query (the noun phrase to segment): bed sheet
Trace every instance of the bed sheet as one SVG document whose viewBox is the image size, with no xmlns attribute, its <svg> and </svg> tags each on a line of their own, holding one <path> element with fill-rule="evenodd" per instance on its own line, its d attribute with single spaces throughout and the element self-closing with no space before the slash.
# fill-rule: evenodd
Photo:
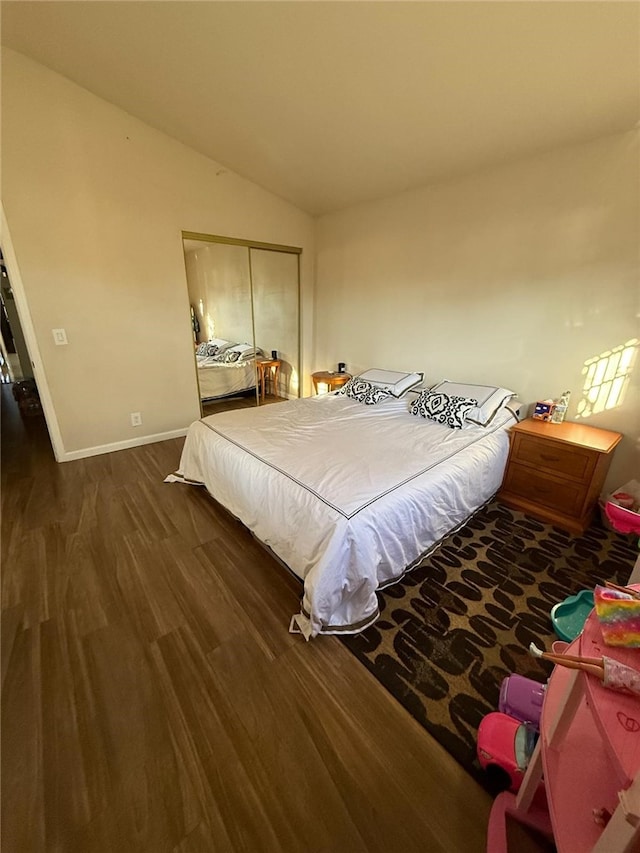
<svg viewBox="0 0 640 853">
<path fill-rule="evenodd" d="M 514 418 L 506 410 L 491 427 L 456 430 L 409 414 L 407 399 L 390 399 L 374 406 L 363 405 L 337 393 L 252 409 L 224 413 L 199 420 L 189 427 L 178 472 L 166 479 L 205 485 L 211 495 L 237 517 L 305 583 L 301 612 L 293 617 L 292 630 L 300 630 L 308 639 L 321 633 L 356 633 L 371 624 L 379 615 L 376 590 L 397 580 L 449 531 L 461 523 L 496 492 L 501 483 L 508 454 L 507 428 Z"/>
</svg>

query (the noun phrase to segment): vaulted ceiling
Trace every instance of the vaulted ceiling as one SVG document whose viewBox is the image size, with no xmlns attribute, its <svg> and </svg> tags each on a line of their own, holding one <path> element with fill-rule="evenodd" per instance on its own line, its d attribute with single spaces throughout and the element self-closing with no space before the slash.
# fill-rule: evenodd
<svg viewBox="0 0 640 853">
<path fill-rule="evenodd" d="M 548 149 L 634 128 L 640 117 L 640 6 L 635 2 L 455 2 L 354 1 L 314 2 L 174 2 L 170 0 L 135 2 L 3 0 L 2 5 L 2 43 L 29 56 L 167 134 L 315 215 L 428 183 L 440 181 Z"/>
</svg>

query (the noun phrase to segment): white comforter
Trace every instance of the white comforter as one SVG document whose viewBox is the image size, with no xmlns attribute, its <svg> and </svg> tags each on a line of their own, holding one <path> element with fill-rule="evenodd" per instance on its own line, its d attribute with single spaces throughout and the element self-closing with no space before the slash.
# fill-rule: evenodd
<svg viewBox="0 0 640 853">
<path fill-rule="evenodd" d="M 291 621 L 308 639 L 320 633 L 354 633 L 374 622 L 378 615 L 376 589 L 396 580 L 432 546 L 492 496 L 500 486 L 508 453 L 507 430 L 513 418 L 506 410 L 490 428 L 473 427 L 458 431 L 409 414 L 407 400 L 390 399 L 370 407 L 336 393 L 273 405 L 218 414 L 191 424 L 177 474 L 166 479 L 204 484 L 212 496 L 234 514 L 304 582 L 302 612 Z"/>
</svg>

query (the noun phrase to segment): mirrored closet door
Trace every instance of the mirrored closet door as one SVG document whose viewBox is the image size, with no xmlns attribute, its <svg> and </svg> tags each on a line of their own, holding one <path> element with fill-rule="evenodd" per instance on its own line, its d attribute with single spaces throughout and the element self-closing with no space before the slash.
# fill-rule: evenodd
<svg viewBox="0 0 640 853">
<path fill-rule="evenodd" d="M 204 415 L 235 408 L 274 402 L 299 396 L 299 249 L 214 236 L 182 232 L 196 366 L 202 411 Z"/>
<path fill-rule="evenodd" d="M 276 361 L 278 367 L 265 367 L 273 374 L 265 380 L 270 382 L 278 397 L 290 398 L 299 396 L 299 340 L 298 263 L 299 255 L 285 252 L 251 248 L 250 252 L 253 308 L 255 339 L 265 356 Z"/>
</svg>

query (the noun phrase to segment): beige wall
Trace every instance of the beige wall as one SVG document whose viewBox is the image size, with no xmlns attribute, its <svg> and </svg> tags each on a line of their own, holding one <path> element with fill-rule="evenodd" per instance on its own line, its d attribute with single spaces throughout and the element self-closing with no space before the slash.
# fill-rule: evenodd
<svg viewBox="0 0 640 853">
<path fill-rule="evenodd" d="M 6 48 L 2 57 L 2 197 L 9 233 L 2 236 L 3 250 L 10 236 L 14 269 L 9 272 L 23 287 L 37 343 L 41 377 L 50 390 L 49 425 L 54 436 L 59 427 L 58 457 L 63 460 L 181 432 L 200 415 L 181 234 L 185 230 L 302 247 L 303 345 L 308 347 L 313 268 L 313 220 L 298 209 L 151 128 L 58 75 Z M 55 347 L 51 329 L 66 328 L 69 345 Z M 131 428 L 129 414 L 142 412 L 143 426 Z"/>
<path fill-rule="evenodd" d="M 639 156 L 637 131 L 550 153 L 453 182 L 416 190 L 320 218 L 316 234 L 317 266 L 314 369 L 328 368 L 343 360 L 352 373 L 372 366 L 424 372 L 429 383 L 444 378 L 501 384 L 512 388 L 527 402 L 558 396 L 566 388 L 574 392 L 568 419 L 575 419 L 584 383 L 584 362 L 639 336 Z M 626 434 L 617 451 L 608 482 L 612 487 L 640 474 L 638 428 L 640 423 L 639 358 L 620 406 L 590 417 L 586 422 Z"/>
</svg>

